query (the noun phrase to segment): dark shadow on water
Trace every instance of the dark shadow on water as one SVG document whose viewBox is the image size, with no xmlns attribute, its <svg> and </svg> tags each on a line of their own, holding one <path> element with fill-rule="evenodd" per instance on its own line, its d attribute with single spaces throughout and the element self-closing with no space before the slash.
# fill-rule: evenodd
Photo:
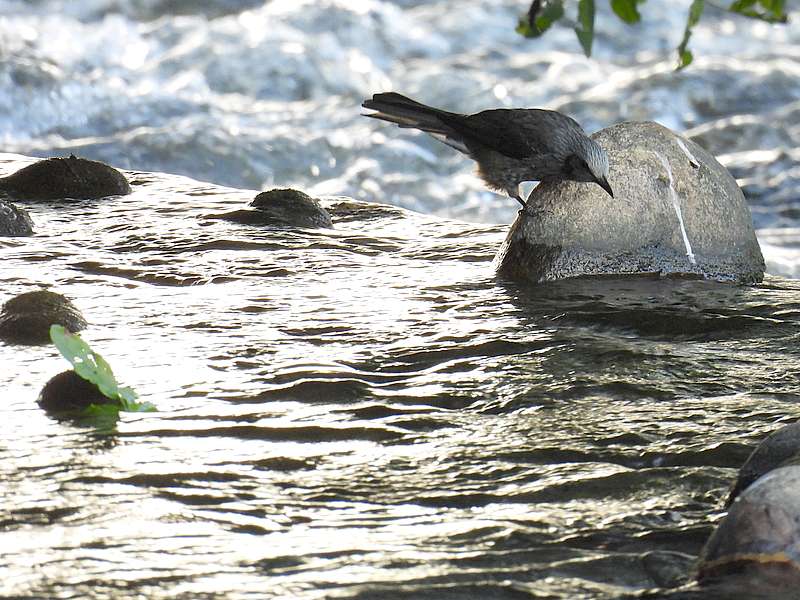
<svg viewBox="0 0 800 600">
<path fill-rule="evenodd" d="M 795 317 L 800 309 L 800 304 L 792 294 L 796 282 L 781 282 L 781 287 L 774 287 L 768 282 L 760 286 L 744 286 L 706 281 L 586 278 L 526 285 L 499 279 L 498 285 L 505 289 L 512 301 L 537 322 L 546 322 L 588 326 L 600 330 L 607 329 L 651 339 L 681 339 L 685 341 L 758 337 L 782 337 L 790 333 L 800 333 L 800 325 Z M 771 297 L 777 292 L 781 301 Z"/>
</svg>

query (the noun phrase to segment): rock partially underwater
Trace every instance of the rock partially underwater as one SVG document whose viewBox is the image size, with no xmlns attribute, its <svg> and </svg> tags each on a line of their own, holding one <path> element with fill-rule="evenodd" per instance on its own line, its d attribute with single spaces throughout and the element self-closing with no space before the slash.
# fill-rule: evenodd
<svg viewBox="0 0 800 600">
<path fill-rule="evenodd" d="M 782 598 L 795 597 L 800 585 L 800 466 L 793 465 L 778 468 L 761 477 L 741 494 L 709 539 L 703 551 L 698 572 L 698 580 L 702 583 L 712 583 L 725 579 L 733 579 L 743 586 L 749 586 L 758 591 L 773 590 L 787 595 L 776 595 Z"/>
<path fill-rule="evenodd" d="M 223 220 L 242 224 L 284 227 L 315 228 L 332 228 L 332 221 L 328 212 L 320 205 L 319 201 L 300 191 L 292 189 L 274 189 L 257 194 L 251 205 L 255 210 L 242 209 L 225 213 L 205 216 L 205 218 Z"/>
<path fill-rule="evenodd" d="M 48 158 L 27 166 L 6 177 L 0 178 L 0 191 L 11 199 L 28 201 L 70 199 L 92 199 L 115 195 L 129 194 L 131 189 L 126 177 L 118 170 L 101 162 L 70 156 L 66 158 Z"/>
<path fill-rule="evenodd" d="M 748 458 L 740 470 L 736 482 L 732 488 L 725 505 L 730 506 L 738 496 L 763 475 L 781 466 L 786 466 L 790 464 L 800 464 L 800 423 L 793 423 L 777 430 L 764 439 Z"/>
<path fill-rule="evenodd" d="M 27 211 L 9 202 L 0 200 L 0 236 L 29 236 L 33 234 L 33 222 Z"/>
<path fill-rule="evenodd" d="M 60 294 L 45 290 L 39 290 L 21 294 L 7 301 L 0 311 L 0 339 L 10 343 L 33 344 L 41 344 L 50 342 L 49 332 L 51 324 L 58 324 L 73 332 L 78 332 L 87 326 L 86 320 L 70 300 Z"/>
<path fill-rule="evenodd" d="M 495 260 L 499 272 L 512 278 L 537 282 L 583 276 L 614 275 L 686 276 L 744 283 L 760 282 L 763 277 L 764 263 L 755 234 L 749 209 L 735 180 L 713 156 L 692 142 L 653 122 L 625 122 L 597 132 L 593 136 L 610 155 L 610 181 L 616 197 L 610 198 L 599 186 L 569 182 L 540 184 L 529 198 L 530 212 L 519 214 Z"/>
<path fill-rule="evenodd" d="M 96 385 L 79 376 L 74 370 L 67 370 L 51 378 L 42 389 L 37 401 L 40 407 L 50 413 L 59 414 L 82 410 L 91 405 L 115 404 L 115 402 L 102 394 Z"/>
<path fill-rule="evenodd" d="M 770 435 L 753 451 L 739 471 L 738 478 L 727 500 L 728 514 L 718 525 L 708 540 L 702 552 L 697 571 L 697 580 L 709 590 L 729 590 L 732 597 L 785 598 L 787 593 L 800 587 L 800 424 L 795 423 L 778 429 Z"/>
</svg>

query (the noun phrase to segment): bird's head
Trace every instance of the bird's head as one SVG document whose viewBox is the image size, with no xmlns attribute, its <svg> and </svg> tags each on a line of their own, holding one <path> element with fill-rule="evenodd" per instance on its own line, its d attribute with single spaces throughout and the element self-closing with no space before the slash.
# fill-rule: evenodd
<svg viewBox="0 0 800 600">
<path fill-rule="evenodd" d="M 612 189 L 607 180 L 609 172 L 609 159 L 602 147 L 590 138 L 585 138 L 585 142 L 580 144 L 576 151 L 567 158 L 566 165 L 566 178 L 575 181 L 598 183 L 613 199 L 614 195 Z"/>
</svg>

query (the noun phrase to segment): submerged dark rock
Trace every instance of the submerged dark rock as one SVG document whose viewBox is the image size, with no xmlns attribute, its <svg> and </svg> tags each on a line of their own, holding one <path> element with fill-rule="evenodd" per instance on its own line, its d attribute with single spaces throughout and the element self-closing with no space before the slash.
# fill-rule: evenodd
<svg viewBox="0 0 800 600">
<path fill-rule="evenodd" d="M 698 569 L 698 581 L 705 584 L 732 578 L 760 592 L 771 590 L 787 594 L 779 597 L 795 597 L 800 585 L 800 466 L 793 465 L 778 468 L 761 477 L 741 494 L 709 539 L 702 552 Z M 744 587 L 739 590 L 743 597 L 747 597 Z"/>
<path fill-rule="evenodd" d="M 313 228 L 332 228 L 332 222 L 329 213 L 320 205 L 319 201 L 300 191 L 291 189 L 273 189 L 258 194 L 250 205 L 276 219 L 293 226 Z"/>
<path fill-rule="evenodd" d="M 115 195 L 125 195 L 131 192 L 130 185 L 124 175 L 116 169 L 104 163 L 76 157 L 72 155 L 66 158 L 48 158 L 27 166 L 9 176 L 0 178 L 0 191 L 13 199 L 24 200 L 91 199 Z"/>
<path fill-rule="evenodd" d="M 274 189 L 269 191 L 259 193 L 251 204 L 256 210 L 242 209 L 220 214 L 205 215 L 209 219 L 224 220 L 241 224 L 283 227 L 318 228 L 332 228 L 332 221 L 329 213 L 320 205 L 319 201 L 300 191 L 289 189 Z"/>
<path fill-rule="evenodd" d="M 0 200 L 0 236 L 29 236 L 33 234 L 33 222 L 27 211 L 9 202 Z"/>
<path fill-rule="evenodd" d="M 792 463 L 796 464 L 800 463 L 800 423 L 795 423 L 776 430 L 765 439 L 759 445 L 751 454 L 739 472 L 737 480 L 730 493 L 725 505 L 730 506 L 739 495 L 758 479 L 772 470 Z"/>
<path fill-rule="evenodd" d="M 87 326 L 86 320 L 70 300 L 60 294 L 45 290 L 39 290 L 19 295 L 7 301 L 0 311 L 0 339 L 13 343 L 30 344 L 46 343 L 50 341 L 49 331 L 51 324 L 58 324 L 73 332 L 78 332 Z"/>
<path fill-rule="evenodd" d="M 737 480 L 727 500 L 728 514 L 719 524 L 706 543 L 701 555 L 697 571 L 697 581 L 711 589 L 721 588 L 735 593 L 731 597 L 785 598 L 790 590 L 796 590 L 800 584 L 800 422 L 780 428 L 771 434 L 754 450 L 740 470 Z"/>
<path fill-rule="evenodd" d="M 96 385 L 81 377 L 73 370 L 67 370 L 51 378 L 45 385 L 41 391 L 37 401 L 40 407 L 51 413 L 61 413 L 77 411 L 86 408 L 92 404 L 98 405 L 105 404 L 116 404 L 114 401 L 102 394 Z"/>
<path fill-rule="evenodd" d="M 496 258 L 498 272 L 516 279 L 541 281 L 593 275 L 634 276 L 685 276 L 743 283 L 759 282 L 763 277 L 764 263 L 744 197 L 730 173 L 710 154 L 692 142 L 653 122 L 626 122 L 602 130 L 593 135 L 609 155 L 611 167 L 609 181 L 616 195 L 613 199 L 597 186 L 568 182 L 540 184 L 531 194 L 528 213 L 520 213 Z M 682 218 L 685 237 L 680 224 Z"/>
<path fill-rule="evenodd" d="M 684 584 L 689 580 L 692 566 L 696 558 L 690 555 L 673 551 L 652 551 L 644 554 L 641 558 L 643 568 L 653 581 L 656 586 L 664 588 L 673 588 Z"/>
</svg>

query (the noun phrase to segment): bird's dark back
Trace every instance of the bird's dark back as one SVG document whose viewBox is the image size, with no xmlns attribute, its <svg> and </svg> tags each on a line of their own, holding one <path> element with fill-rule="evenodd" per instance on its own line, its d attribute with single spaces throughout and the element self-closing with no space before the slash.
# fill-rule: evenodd
<svg viewBox="0 0 800 600">
<path fill-rule="evenodd" d="M 467 145 L 477 150 L 492 149 L 510 157 L 519 159 L 542 154 L 554 154 L 566 156 L 572 152 L 577 138 L 585 137 L 585 133 L 577 122 L 567 116 L 557 112 L 543 109 L 492 109 L 469 115 L 460 115 L 452 113 L 443 113 L 438 115 L 441 120 L 463 137 Z"/>
</svg>

